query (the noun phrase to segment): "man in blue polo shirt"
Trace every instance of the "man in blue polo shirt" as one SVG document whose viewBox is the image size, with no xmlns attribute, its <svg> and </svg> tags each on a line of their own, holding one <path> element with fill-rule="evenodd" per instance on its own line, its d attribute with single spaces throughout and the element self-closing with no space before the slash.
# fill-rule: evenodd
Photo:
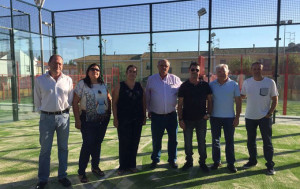
<svg viewBox="0 0 300 189">
<path fill-rule="evenodd" d="M 234 136 L 235 128 L 239 123 L 239 119 L 241 111 L 241 100 L 239 87 L 237 83 L 228 77 L 229 70 L 227 64 L 221 64 L 216 67 L 217 80 L 210 83 L 213 95 L 213 104 L 212 113 L 210 121 L 211 125 L 212 141 L 212 155 L 214 163 L 211 167 L 212 170 L 218 169 L 221 165 L 220 150 L 220 143 L 221 131 L 222 127 L 223 127 L 226 144 L 225 150 L 226 154 L 227 166 L 230 172 L 234 173 L 238 171 L 234 165 L 235 161 L 234 146 Z M 236 114 L 234 111 L 234 101 L 236 105 Z"/>
</svg>

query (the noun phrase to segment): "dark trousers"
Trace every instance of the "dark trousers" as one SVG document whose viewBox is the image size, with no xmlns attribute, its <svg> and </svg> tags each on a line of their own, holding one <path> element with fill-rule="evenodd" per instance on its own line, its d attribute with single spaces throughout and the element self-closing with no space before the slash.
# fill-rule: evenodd
<svg viewBox="0 0 300 189">
<path fill-rule="evenodd" d="M 221 161 L 220 139 L 221 135 L 221 130 L 223 126 L 223 128 L 225 137 L 226 147 L 225 145 L 226 160 L 228 164 L 234 164 L 235 160 L 234 147 L 234 135 L 235 129 L 233 125 L 234 118 L 227 118 L 211 117 L 210 121 L 211 125 L 212 141 L 212 155 L 214 163 L 220 163 Z"/>
<path fill-rule="evenodd" d="M 160 161 L 162 142 L 162 138 L 164 134 L 164 131 L 167 130 L 168 138 L 168 162 L 176 162 L 177 158 L 177 137 L 178 125 L 177 118 L 177 114 L 175 111 L 171 113 L 166 115 L 161 115 L 153 113 L 151 115 L 151 123 L 152 141 L 153 151 L 151 157 L 152 161 L 159 163 Z"/>
<path fill-rule="evenodd" d="M 206 145 L 206 138 L 207 124 L 207 120 L 202 119 L 200 120 L 195 121 L 191 121 L 185 120 L 184 122 L 186 127 L 184 131 L 183 130 L 184 136 L 186 160 L 186 161 L 190 163 L 193 163 L 193 156 L 192 158 L 193 152 L 193 148 L 192 144 L 193 138 L 193 132 L 194 128 L 196 130 L 196 134 L 198 145 L 198 152 L 200 156 L 199 161 L 200 164 L 205 164 L 206 158 L 207 158 Z"/>
<path fill-rule="evenodd" d="M 272 143 L 272 122 L 271 118 L 263 118 L 258 120 L 249 119 L 245 119 L 246 123 L 247 137 L 248 137 L 247 141 L 247 145 L 249 154 L 249 161 L 255 163 L 257 163 L 257 149 L 256 142 L 257 130 L 257 126 L 260 126 L 259 127 L 263 141 L 263 145 L 264 157 L 267 162 L 266 166 L 269 167 L 274 167 L 273 156 L 274 151 Z"/>
<path fill-rule="evenodd" d="M 142 123 L 141 121 L 133 120 L 128 121 L 130 120 L 121 121 L 120 119 L 118 128 L 119 148 L 119 165 L 120 163 L 119 169 L 121 170 L 125 170 L 131 168 L 136 168 L 136 158 L 141 135 L 142 127 Z"/>
<path fill-rule="evenodd" d="M 107 124 L 102 125 L 100 122 L 86 122 L 85 119 L 85 113 L 83 116 L 83 113 L 80 117 L 81 121 L 81 129 L 82 139 L 83 141 L 80 153 L 79 162 L 79 167 L 78 174 L 81 175 L 85 174 L 85 171 L 89 161 L 90 155 L 92 158 L 91 163 L 92 169 L 98 168 L 99 166 L 100 157 L 101 149 L 101 144 L 104 138 L 107 128 Z"/>
</svg>

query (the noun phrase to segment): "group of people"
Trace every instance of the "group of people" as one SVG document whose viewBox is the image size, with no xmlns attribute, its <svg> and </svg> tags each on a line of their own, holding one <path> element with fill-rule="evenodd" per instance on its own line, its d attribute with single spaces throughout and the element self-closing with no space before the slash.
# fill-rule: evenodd
<svg viewBox="0 0 300 189">
<path fill-rule="evenodd" d="M 191 63 L 189 69 L 190 76 L 188 80 L 182 83 L 179 77 L 169 73 L 170 63 L 167 59 L 160 60 L 157 65 L 158 73 L 148 77 L 147 85 L 145 91 L 140 83 L 136 82 L 137 66 L 129 65 L 126 70 L 126 80 L 119 83 L 114 89 L 111 96 L 100 75 L 100 67 L 96 64 L 92 64 L 87 68 L 85 78 L 79 81 L 74 90 L 71 77 L 62 74 L 63 64 L 63 58 L 59 55 L 52 55 L 49 60 L 49 71 L 35 80 L 34 101 L 36 107 L 40 114 L 39 130 L 41 148 L 39 158 L 39 168 L 38 175 L 39 181 L 36 187 L 40 189 L 45 187 L 48 181 L 50 170 L 50 158 L 54 132 L 57 134 L 58 157 L 59 161 L 58 180 L 65 187 L 71 186 L 71 182 L 67 177 L 67 171 L 69 126 L 69 110 L 72 105 L 75 119 L 75 127 L 81 131 L 83 141 L 80 153 L 78 175 L 82 183 L 88 182 L 86 170 L 91 156 L 91 172 L 100 177 L 105 175 L 99 167 L 101 144 L 104 138 L 111 115 L 112 106 L 114 120 L 113 125 L 117 128 L 119 143 L 119 164 L 118 174 L 122 175 L 127 171 L 134 173 L 138 171 L 136 167 L 136 158 L 142 130 L 142 126 L 146 124 L 146 109 L 151 120 L 152 146 L 153 150 L 151 156 L 152 162 L 150 166 L 154 170 L 160 161 L 163 135 L 166 129 L 168 136 L 168 162 L 171 168 L 177 169 L 177 143 L 178 122 L 183 131 L 186 162 L 181 169 L 186 170 L 193 166 L 193 132 L 195 128 L 198 143 L 199 161 L 200 168 L 205 172 L 217 169 L 222 166 L 221 161 L 220 140 L 222 127 L 223 127 L 226 144 L 225 152 L 228 170 L 234 173 L 238 171 L 235 166 L 234 139 L 235 127 L 239 126 L 239 121 L 241 110 L 242 98 L 247 98 L 246 115 L 247 145 L 250 157 L 244 168 L 249 168 L 257 164 L 256 132 L 259 125 L 263 141 L 264 156 L 267 162 L 267 174 L 271 175 L 275 174 L 273 158 L 272 133 L 272 125 L 271 116 L 276 107 L 278 99 L 278 92 L 274 81 L 262 75 L 263 65 L 258 62 L 252 63 L 251 70 L 254 76 L 244 81 L 241 92 L 237 83 L 228 77 L 229 70 L 227 64 L 221 64 L 216 67 L 217 79 L 209 84 L 200 78 L 200 66 L 196 63 Z M 206 163 L 207 156 L 206 143 L 207 121 L 210 120 L 212 139 L 212 158 L 214 163 L 209 169 Z"/>
</svg>

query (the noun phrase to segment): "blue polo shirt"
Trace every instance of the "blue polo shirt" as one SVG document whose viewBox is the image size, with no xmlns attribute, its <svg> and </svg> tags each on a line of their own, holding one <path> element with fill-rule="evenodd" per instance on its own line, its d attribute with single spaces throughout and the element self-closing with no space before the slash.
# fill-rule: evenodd
<svg viewBox="0 0 300 189">
<path fill-rule="evenodd" d="M 228 78 L 227 82 L 222 85 L 216 80 L 213 81 L 209 84 L 211 88 L 213 96 L 213 108 L 211 116 L 214 117 L 228 118 L 232 118 L 235 117 L 234 106 L 235 99 L 233 98 L 240 96 L 240 90 L 238 84 L 234 81 L 229 78 Z"/>
</svg>

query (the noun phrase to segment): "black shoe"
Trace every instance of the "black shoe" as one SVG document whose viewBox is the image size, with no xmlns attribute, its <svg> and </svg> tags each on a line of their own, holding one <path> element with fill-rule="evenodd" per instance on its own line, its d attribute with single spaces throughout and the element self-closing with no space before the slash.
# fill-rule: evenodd
<svg viewBox="0 0 300 189">
<path fill-rule="evenodd" d="M 69 179 L 65 177 L 65 178 L 57 180 L 65 187 L 67 187 L 71 186 L 71 183 Z"/>
<path fill-rule="evenodd" d="M 170 167 L 174 169 L 177 169 L 178 167 L 177 163 L 173 162 L 169 162 Z"/>
<path fill-rule="evenodd" d="M 244 169 L 248 169 L 257 165 L 257 162 L 252 162 L 248 161 L 247 163 L 243 165 L 243 167 Z"/>
<path fill-rule="evenodd" d="M 200 168 L 201 168 L 203 172 L 208 173 L 209 173 L 209 169 L 205 163 L 200 163 Z"/>
<path fill-rule="evenodd" d="M 150 165 L 150 168 L 153 169 L 155 169 L 157 166 L 157 162 L 153 161 L 152 162 Z"/>
<path fill-rule="evenodd" d="M 193 163 L 189 162 L 186 162 L 182 168 L 180 168 L 184 171 L 188 170 L 189 168 L 193 167 Z"/>
<path fill-rule="evenodd" d="M 237 168 L 233 165 L 235 164 L 228 164 L 227 167 L 230 172 L 235 173 L 237 172 Z"/>
<path fill-rule="evenodd" d="M 215 163 L 209 168 L 212 170 L 216 170 L 220 167 L 222 167 L 222 164 L 220 163 Z"/>
<path fill-rule="evenodd" d="M 48 182 L 38 182 L 35 189 L 44 189 L 47 183 Z"/>
<path fill-rule="evenodd" d="M 267 175 L 275 175 L 276 173 L 275 169 L 273 168 L 275 167 L 268 167 L 267 170 Z"/>
</svg>

